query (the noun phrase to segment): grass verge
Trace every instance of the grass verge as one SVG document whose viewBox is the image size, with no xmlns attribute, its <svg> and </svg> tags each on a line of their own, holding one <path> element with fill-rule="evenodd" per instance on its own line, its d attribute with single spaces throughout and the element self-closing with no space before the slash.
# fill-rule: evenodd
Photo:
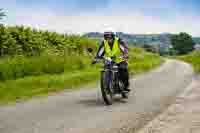
<svg viewBox="0 0 200 133">
<path fill-rule="evenodd" d="M 176 57 L 176 58 L 186 62 L 192 64 L 192 65 L 194 68 L 195 72 L 200 73 L 200 51 L 197 51 L 190 53 L 191 54 Z"/>
</svg>

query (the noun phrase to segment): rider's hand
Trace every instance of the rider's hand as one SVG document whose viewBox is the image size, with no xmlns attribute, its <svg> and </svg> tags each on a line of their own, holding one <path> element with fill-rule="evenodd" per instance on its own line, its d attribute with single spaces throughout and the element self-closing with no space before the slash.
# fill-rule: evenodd
<svg viewBox="0 0 200 133">
<path fill-rule="evenodd" d="M 128 59 L 129 57 L 128 53 L 123 53 L 122 57 Z"/>
</svg>

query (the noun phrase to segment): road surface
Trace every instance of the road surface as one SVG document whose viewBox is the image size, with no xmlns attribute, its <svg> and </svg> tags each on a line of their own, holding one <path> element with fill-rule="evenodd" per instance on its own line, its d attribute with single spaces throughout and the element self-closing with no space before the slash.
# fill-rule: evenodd
<svg viewBox="0 0 200 133">
<path fill-rule="evenodd" d="M 179 95 L 176 96 L 176 98 L 175 102 L 168 107 L 164 112 L 160 114 L 150 122 L 138 131 L 137 133 L 200 133 L 200 105 L 199 107 L 200 99 L 200 77 L 199 75 L 195 75 L 191 83 L 184 92 Z"/>
<path fill-rule="evenodd" d="M 190 83 L 193 76 L 193 72 L 191 66 L 185 63 L 173 60 L 167 60 L 161 67 L 148 73 L 131 78 L 131 88 L 133 88 L 128 100 L 120 100 L 120 98 L 116 98 L 114 104 L 111 106 L 105 106 L 102 100 L 100 90 L 98 86 L 94 89 L 89 89 L 78 91 L 68 91 L 57 94 L 56 95 L 43 98 L 36 98 L 24 103 L 18 103 L 14 106 L 6 106 L 0 107 L 0 133 L 108 133 L 126 133 L 135 131 L 143 126 L 166 108 L 173 100 L 175 96 L 183 91 Z"/>
</svg>

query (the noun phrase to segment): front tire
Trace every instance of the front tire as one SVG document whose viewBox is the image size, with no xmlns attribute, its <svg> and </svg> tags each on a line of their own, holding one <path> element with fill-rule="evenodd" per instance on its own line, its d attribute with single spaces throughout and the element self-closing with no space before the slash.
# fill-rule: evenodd
<svg viewBox="0 0 200 133">
<path fill-rule="evenodd" d="M 101 91 L 103 99 L 106 105 L 112 105 L 113 99 L 113 95 L 111 90 L 112 88 L 111 83 L 107 82 L 110 80 L 106 79 L 109 77 L 107 77 L 109 73 L 107 72 L 109 71 L 102 71 L 101 74 Z"/>
</svg>

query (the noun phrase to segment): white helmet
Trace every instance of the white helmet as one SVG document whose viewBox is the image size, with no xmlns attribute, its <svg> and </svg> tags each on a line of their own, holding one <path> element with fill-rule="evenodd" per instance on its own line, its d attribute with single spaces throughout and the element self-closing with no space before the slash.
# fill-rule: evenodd
<svg viewBox="0 0 200 133">
<path fill-rule="evenodd" d="M 116 33 L 115 30 L 112 30 L 114 29 L 109 27 L 105 29 L 104 32 L 104 37 L 105 37 L 112 35 L 110 36 L 115 37 Z"/>
</svg>

